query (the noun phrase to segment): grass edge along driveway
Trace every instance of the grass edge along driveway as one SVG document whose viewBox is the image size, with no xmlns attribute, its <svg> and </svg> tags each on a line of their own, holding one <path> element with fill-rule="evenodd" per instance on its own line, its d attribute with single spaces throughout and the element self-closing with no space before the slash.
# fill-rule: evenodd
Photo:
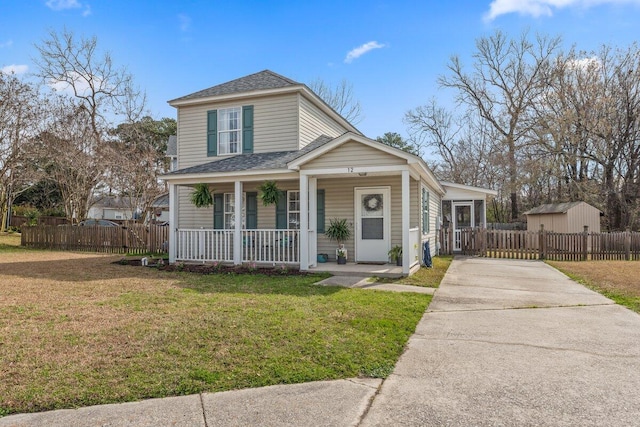
<svg viewBox="0 0 640 427">
<path fill-rule="evenodd" d="M 313 286 L 320 277 L 244 275 L 205 275 L 161 272 L 151 269 L 110 264 L 114 257 L 72 254 L 76 257 L 69 260 L 62 252 L 17 251 L 4 254 L 0 270 L 0 378 L 0 415 L 138 400 L 148 398 L 361 376 L 382 377 L 389 375 L 432 297 L 423 295 Z M 38 261 L 40 254 L 46 254 L 45 261 Z"/>
</svg>

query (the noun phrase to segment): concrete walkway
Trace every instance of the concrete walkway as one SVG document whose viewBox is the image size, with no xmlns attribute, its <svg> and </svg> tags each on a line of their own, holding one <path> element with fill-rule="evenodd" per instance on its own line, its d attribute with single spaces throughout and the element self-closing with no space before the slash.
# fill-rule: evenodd
<svg viewBox="0 0 640 427">
<path fill-rule="evenodd" d="M 469 258 L 454 261 L 392 375 L 383 384 L 361 426 L 415 425 L 423 426 L 640 426 L 640 316 L 581 286 L 542 262 Z"/>
<path fill-rule="evenodd" d="M 0 426 L 129 426 L 233 426 L 237 425 L 346 426 L 512 426 L 576 426 L 631 426 L 640 424 L 640 316 L 577 284 L 541 262 L 459 258 L 454 261 L 392 375 L 385 380 L 359 379 L 319 382 L 151 400 L 141 402 L 11 416 L 0 419 Z"/>
</svg>

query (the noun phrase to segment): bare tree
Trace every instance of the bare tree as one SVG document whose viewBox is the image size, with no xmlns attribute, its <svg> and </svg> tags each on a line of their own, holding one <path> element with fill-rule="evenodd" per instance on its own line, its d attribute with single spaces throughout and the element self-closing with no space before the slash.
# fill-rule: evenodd
<svg viewBox="0 0 640 427">
<path fill-rule="evenodd" d="M 7 230 L 8 213 L 14 199 L 23 191 L 34 176 L 34 171 L 29 160 L 34 135 L 37 131 L 44 101 L 39 99 L 37 88 L 19 80 L 15 75 L 7 75 L 0 72 L 0 231 Z"/>
<path fill-rule="evenodd" d="M 449 74 L 439 78 L 440 85 L 455 90 L 457 101 L 477 110 L 478 114 L 492 126 L 499 138 L 499 142 L 506 154 L 506 164 L 508 172 L 508 189 L 511 205 L 511 217 L 514 221 L 519 216 L 518 197 L 519 190 L 518 173 L 518 153 L 522 146 L 528 143 L 533 124 L 529 112 L 545 87 L 544 75 L 550 59 L 560 44 L 560 39 L 538 36 L 535 43 L 530 42 L 527 33 L 523 33 L 519 39 L 508 39 L 506 35 L 498 31 L 489 37 L 482 37 L 476 41 L 476 51 L 473 55 L 474 62 L 471 73 L 467 72 L 458 56 L 453 56 L 448 65 Z"/>
<path fill-rule="evenodd" d="M 344 79 L 333 88 L 321 79 L 317 79 L 309 84 L 309 87 L 332 108 L 348 121 L 353 124 L 357 124 L 362 120 L 361 111 L 361 107 L 359 101 L 354 98 L 353 91 L 353 85 Z"/>
<path fill-rule="evenodd" d="M 69 102 L 61 98 L 47 132 L 41 141 L 46 144 L 51 144 L 50 151 L 56 155 L 48 166 L 53 170 L 65 202 L 65 210 L 70 220 L 75 221 L 82 220 L 89 210 L 91 197 L 103 179 L 113 157 L 108 156 L 111 152 L 105 148 L 109 130 L 114 127 L 113 122 L 117 114 L 131 122 L 138 120 L 144 111 L 145 96 L 134 87 L 132 76 L 123 68 L 116 68 L 109 52 L 103 53 L 99 52 L 96 38 L 76 38 L 73 32 L 65 30 L 61 33 L 51 31 L 48 37 L 35 47 L 41 56 L 35 61 L 39 67 L 38 76 L 48 85 L 69 98 Z"/>
</svg>

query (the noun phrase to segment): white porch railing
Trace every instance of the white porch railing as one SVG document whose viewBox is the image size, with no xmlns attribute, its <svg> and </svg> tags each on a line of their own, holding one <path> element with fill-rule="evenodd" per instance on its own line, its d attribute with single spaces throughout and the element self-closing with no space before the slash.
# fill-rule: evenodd
<svg viewBox="0 0 640 427">
<path fill-rule="evenodd" d="M 289 229 L 279 230 L 262 229 L 258 230 L 242 230 L 242 239 L 241 262 L 252 262 L 278 264 L 296 264 L 300 262 L 299 237 L 299 230 Z M 190 229 L 179 229 L 177 232 L 176 261 L 221 262 L 234 262 L 234 230 Z"/>
<path fill-rule="evenodd" d="M 234 230 L 192 229 L 177 229 L 176 260 L 183 261 L 188 261 L 211 262 L 216 261 L 233 262 L 233 244 Z"/>
<path fill-rule="evenodd" d="M 242 261 L 247 262 L 274 263 L 292 264 L 300 262 L 299 234 L 299 230 L 295 229 L 260 229 L 258 230 L 243 230 L 243 238 Z"/>
<path fill-rule="evenodd" d="M 420 262 L 420 255 L 421 239 L 420 232 L 419 228 L 413 228 L 409 230 L 409 265 L 412 266 Z"/>
</svg>

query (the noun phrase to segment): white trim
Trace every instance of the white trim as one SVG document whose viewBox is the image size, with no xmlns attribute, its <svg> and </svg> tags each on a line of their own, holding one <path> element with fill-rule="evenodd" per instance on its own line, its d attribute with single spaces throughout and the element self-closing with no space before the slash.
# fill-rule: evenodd
<svg viewBox="0 0 640 427">
<path fill-rule="evenodd" d="M 232 107 L 218 108 L 216 111 L 216 141 L 217 145 L 216 150 L 217 155 L 224 156 L 242 154 L 243 120 L 243 106 L 234 106 Z M 235 143 L 237 147 L 236 151 L 233 152 L 229 151 L 225 153 L 221 153 L 221 136 L 224 132 L 225 134 L 238 133 L 238 139 Z M 220 112 L 237 112 L 238 114 L 237 123 L 238 127 L 234 129 L 221 129 L 221 123 L 229 122 L 224 120 Z M 227 148 L 232 144 L 229 141 Z"/>
<path fill-rule="evenodd" d="M 410 176 L 408 171 L 402 171 L 402 202 L 401 206 L 402 210 L 402 236 L 403 264 L 402 269 L 404 275 L 409 275 L 410 269 L 410 213 Z"/>
<path fill-rule="evenodd" d="M 309 240 L 308 249 L 309 247 L 308 261 L 309 267 L 315 267 L 317 264 L 317 178 L 311 176 L 308 180 L 309 196 L 308 194 L 309 202 L 309 206 L 308 210 L 309 216 L 307 229 L 311 231 L 309 235 Z"/>
<path fill-rule="evenodd" d="M 300 242 L 299 249 L 300 257 L 299 261 L 301 270 L 308 270 L 309 264 L 309 255 L 308 251 L 309 247 L 309 235 L 308 231 L 309 229 L 308 206 L 308 177 L 305 175 L 300 175 L 299 184 L 299 215 L 300 221 L 299 225 L 300 233 Z M 287 192 L 287 216 L 289 216 L 289 192 Z"/>
<path fill-rule="evenodd" d="M 242 215 L 243 193 L 243 185 L 242 181 L 235 181 L 234 185 L 235 195 L 235 225 L 234 238 L 233 257 L 235 265 L 240 265 L 242 262 L 242 218 L 238 219 L 238 214 Z"/>
<path fill-rule="evenodd" d="M 272 169 L 270 170 L 244 171 L 225 172 L 205 173 L 179 174 L 169 174 L 158 177 L 165 181 L 177 184 L 196 184 L 204 181 L 212 183 L 217 182 L 228 182 L 235 178 L 241 178 L 246 181 L 280 180 L 297 179 L 297 172 L 284 169 Z"/>
<path fill-rule="evenodd" d="M 178 219 L 179 215 L 178 214 L 178 186 L 170 183 L 169 186 L 169 226 L 170 230 L 169 235 L 169 262 L 173 264 L 176 260 L 177 248 L 177 241 Z"/>
<path fill-rule="evenodd" d="M 465 185 L 442 181 L 441 184 L 444 188 L 449 187 L 463 190 L 476 192 L 483 193 L 489 195 L 497 196 L 498 192 L 494 190 L 478 187 Z"/>
</svg>

